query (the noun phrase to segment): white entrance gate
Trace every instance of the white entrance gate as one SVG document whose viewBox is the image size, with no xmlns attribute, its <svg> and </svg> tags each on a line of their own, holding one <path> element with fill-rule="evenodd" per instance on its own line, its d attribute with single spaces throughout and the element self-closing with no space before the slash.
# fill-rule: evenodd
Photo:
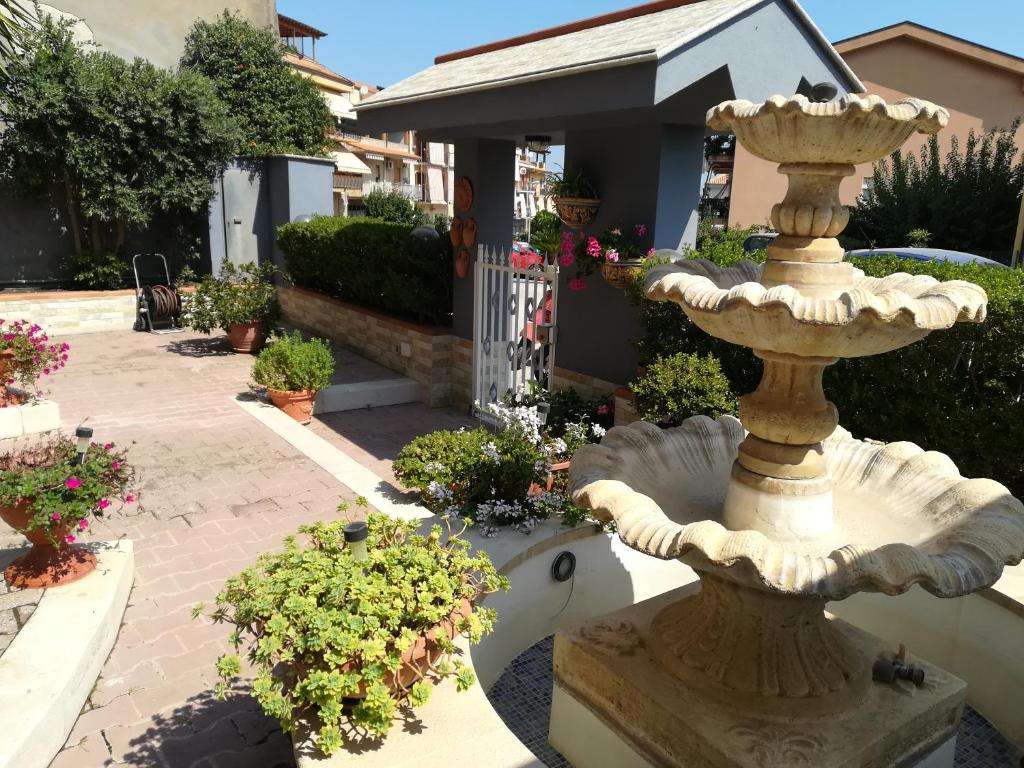
<svg viewBox="0 0 1024 768">
<path fill-rule="evenodd" d="M 503 400 L 506 396 L 524 392 L 533 384 L 548 388 L 553 378 L 557 316 L 558 268 L 527 254 L 479 245 L 474 274 L 473 397 L 476 407 Z"/>
</svg>

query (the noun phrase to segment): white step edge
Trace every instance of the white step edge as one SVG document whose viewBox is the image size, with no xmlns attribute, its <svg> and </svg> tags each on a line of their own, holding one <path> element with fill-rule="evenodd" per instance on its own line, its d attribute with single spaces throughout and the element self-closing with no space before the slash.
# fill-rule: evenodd
<svg viewBox="0 0 1024 768">
<path fill-rule="evenodd" d="M 314 408 L 314 414 L 339 412 L 419 402 L 421 385 L 408 377 L 382 380 L 332 385 L 317 393 Z"/>
</svg>

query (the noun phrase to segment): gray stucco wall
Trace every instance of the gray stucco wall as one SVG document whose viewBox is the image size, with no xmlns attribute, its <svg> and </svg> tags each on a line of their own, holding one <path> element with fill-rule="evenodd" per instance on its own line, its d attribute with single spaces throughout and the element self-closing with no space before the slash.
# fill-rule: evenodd
<svg viewBox="0 0 1024 768">
<path fill-rule="evenodd" d="M 293 221 L 300 216 L 312 216 L 316 215 L 333 216 L 333 183 L 334 161 L 328 159 L 281 155 L 268 158 L 267 162 L 270 184 L 270 240 L 273 257 L 278 266 L 284 267 L 283 254 L 276 244 L 276 231 L 280 225 Z"/>
<path fill-rule="evenodd" d="M 104 49 L 130 60 L 136 57 L 144 58 L 161 67 L 175 66 L 181 58 L 185 37 L 197 18 L 212 20 L 226 9 L 235 11 L 258 26 L 276 29 L 276 10 L 274 0 L 50 0 L 42 5 L 44 11 L 56 10 L 82 20 L 94 39 Z"/>
</svg>

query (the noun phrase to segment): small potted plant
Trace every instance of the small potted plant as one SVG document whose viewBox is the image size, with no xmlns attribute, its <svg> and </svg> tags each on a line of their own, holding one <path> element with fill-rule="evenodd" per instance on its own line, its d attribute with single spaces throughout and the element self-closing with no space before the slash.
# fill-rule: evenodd
<svg viewBox="0 0 1024 768">
<path fill-rule="evenodd" d="M 271 263 L 261 266 L 251 263 L 238 266 L 226 261 L 218 278 L 210 275 L 204 277 L 193 293 L 184 295 L 182 319 L 191 329 L 207 334 L 217 327 L 226 332 L 235 352 L 252 354 L 262 348 L 273 325 L 279 317 L 280 311 L 273 279 L 278 270 Z"/>
<path fill-rule="evenodd" d="M 304 424 L 311 420 L 314 399 L 318 391 L 327 387 L 334 372 L 335 360 L 329 345 L 323 339 L 313 338 L 305 342 L 297 330 L 278 339 L 259 354 L 253 366 L 252 375 L 255 382 L 265 388 L 272 403 L 294 419 Z"/>
<path fill-rule="evenodd" d="M 91 430 L 79 428 L 78 439 L 59 433 L 21 445 L 0 456 L 0 519 L 27 537 L 32 545 L 30 551 L 7 567 L 5 577 L 8 585 L 26 588 L 51 587 L 75 581 L 91 572 L 96 567 L 96 558 L 92 552 L 76 544 L 77 538 L 88 530 L 90 518 L 111 513 L 114 503 L 133 503 L 134 471 L 126 459 L 126 449 L 116 449 L 113 443 L 101 445 L 90 442 Z"/>
<path fill-rule="evenodd" d="M 592 184 L 582 172 L 574 173 L 548 173 L 546 179 L 547 193 L 552 197 L 559 218 L 566 226 L 576 229 L 584 228 L 591 223 L 600 207 L 601 201 Z"/>
<path fill-rule="evenodd" d="M 579 233 L 575 236 L 563 237 L 561 244 L 561 264 L 566 265 L 576 264 L 576 276 L 569 286 L 574 290 L 579 290 L 586 286 L 586 277 L 598 268 L 606 282 L 619 289 L 625 289 L 632 285 L 643 271 L 645 259 L 653 253 L 653 249 L 645 249 L 644 244 L 648 230 L 645 224 L 637 223 L 630 230 L 619 227 L 609 228 L 599 236 L 589 236 Z"/>
<path fill-rule="evenodd" d="M 455 653 L 454 637 L 461 634 L 474 644 L 493 629 L 495 612 L 480 605 L 482 596 L 509 587 L 507 578 L 498 575 L 486 552 L 471 553 L 469 544 L 445 517 L 424 535 L 417 532 L 418 524 L 372 513 L 364 524 L 318 523 L 300 528 L 309 544 L 290 536 L 281 552 L 262 555 L 254 566 L 229 579 L 217 598 L 212 620 L 233 626 L 230 639 L 237 651 L 242 649 L 256 672 L 252 693 L 267 714 L 280 720 L 283 729 L 294 735 L 300 726 L 308 726 L 317 748 L 328 756 L 340 749 L 353 730 L 384 736 L 392 728 L 399 705 L 423 706 L 438 681 L 453 676 L 459 691 L 471 687 L 476 677 Z M 217 660 L 218 695 L 224 697 L 241 671 L 241 657 L 229 654 Z M 201 615 L 203 606 L 196 606 L 193 615 Z"/>
<path fill-rule="evenodd" d="M 23 320 L 12 321 L 0 320 L 0 407 L 15 405 L 41 394 L 36 385 L 39 377 L 51 375 L 66 366 L 70 345 L 66 343 L 54 344 L 39 325 Z M 22 387 L 20 392 L 13 392 L 7 388 L 16 382 Z"/>
</svg>

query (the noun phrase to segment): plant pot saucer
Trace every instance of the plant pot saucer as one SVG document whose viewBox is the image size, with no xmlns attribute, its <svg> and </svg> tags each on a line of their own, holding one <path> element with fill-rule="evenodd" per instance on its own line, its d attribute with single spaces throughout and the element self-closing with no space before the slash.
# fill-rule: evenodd
<svg viewBox="0 0 1024 768">
<path fill-rule="evenodd" d="M 28 589 L 37 588 L 47 588 L 69 584 L 82 578 L 96 569 L 96 557 L 91 551 L 79 546 L 66 546 L 59 549 L 52 546 L 43 546 L 36 544 L 28 552 L 11 563 L 4 571 L 5 582 L 11 587 Z"/>
</svg>

